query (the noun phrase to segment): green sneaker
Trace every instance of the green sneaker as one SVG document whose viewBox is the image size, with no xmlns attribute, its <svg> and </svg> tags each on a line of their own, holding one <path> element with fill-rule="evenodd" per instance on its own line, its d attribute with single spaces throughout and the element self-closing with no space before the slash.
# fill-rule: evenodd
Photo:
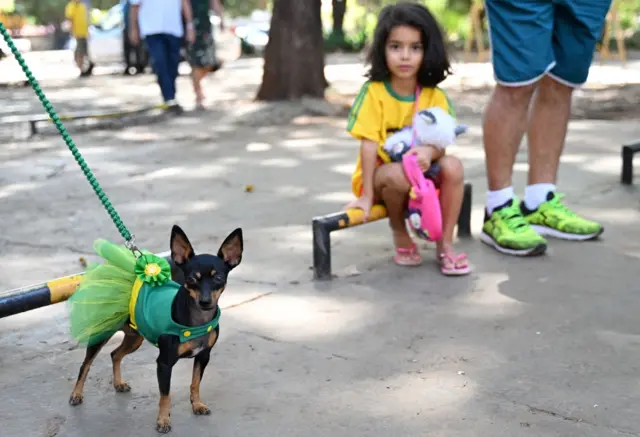
<svg viewBox="0 0 640 437">
<path fill-rule="evenodd" d="M 538 234 L 568 240 L 579 241 L 590 240 L 595 238 L 602 234 L 604 230 L 603 226 L 596 222 L 581 217 L 572 211 L 561 202 L 565 195 L 549 192 L 546 201 L 533 211 L 527 209 L 523 201 L 521 205 L 521 209 L 525 219 Z"/>
<path fill-rule="evenodd" d="M 483 242 L 505 254 L 520 256 L 542 255 L 546 250 L 548 244 L 542 236 L 535 232 L 523 216 L 520 208 L 518 199 L 514 198 L 495 210 L 489 216 L 485 209 L 485 218 L 482 232 L 480 237 Z"/>
</svg>

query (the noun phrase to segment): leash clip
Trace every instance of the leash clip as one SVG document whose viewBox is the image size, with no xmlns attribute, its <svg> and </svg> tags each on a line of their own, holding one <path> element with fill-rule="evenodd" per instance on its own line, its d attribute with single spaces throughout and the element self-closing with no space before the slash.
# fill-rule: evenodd
<svg viewBox="0 0 640 437">
<path fill-rule="evenodd" d="M 135 235 L 131 234 L 131 238 L 128 240 L 126 240 L 124 244 L 127 249 L 131 250 L 135 257 L 138 258 L 143 255 L 142 254 L 142 253 L 138 248 L 135 243 Z"/>
</svg>

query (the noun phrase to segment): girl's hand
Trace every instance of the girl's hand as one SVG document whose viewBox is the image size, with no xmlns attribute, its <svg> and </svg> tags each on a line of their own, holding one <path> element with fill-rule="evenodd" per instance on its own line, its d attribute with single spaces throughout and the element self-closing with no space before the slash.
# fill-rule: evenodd
<svg viewBox="0 0 640 437">
<path fill-rule="evenodd" d="M 362 196 L 349 202 L 344 208 L 345 210 L 353 208 L 361 209 L 364 213 L 363 221 L 367 221 L 373 202 L 371 198 L 363 194 Z"/>
<path fill-rule="evenodd" d="M 422 146 L 414 148 L 408 152 L 417 156 L 418 165 L 423 172 L 427 171 L 431 165 L 433 158 L 433 148 L 428 146 Z"/>
</svg>

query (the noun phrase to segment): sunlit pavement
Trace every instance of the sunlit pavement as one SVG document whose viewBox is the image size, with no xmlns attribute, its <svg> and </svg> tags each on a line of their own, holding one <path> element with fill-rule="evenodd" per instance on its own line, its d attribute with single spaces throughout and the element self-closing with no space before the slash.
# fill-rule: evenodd
<svg viewBox="0 0 640 437">
<path fill-rule="evenodd" d="M 546 257 L 527 259 L 505 258 L 478 242 L 485 188 L 479 118 L 468 118 L 469 132 L 452 151 L 465 162 L 467 179 L 474 184 L 473 240 L 459 243 L 468 252 L 475 271 L 469 278 L 443 278 L 432 261 L 433 249 L 422 248 L 425 265 L 411 270 L 394 266 L 388 225 L 382 222 L 339 232 L 333 238 L 333 265 L 336 278 L 330 284 L 311 281 L 311 217 L 339 210 L 350 197 L 349 178 L 358 146 L 344 133 L 344 119 L 298 118 L 294 124 L 251 127 L 219 123 L 222 113 L 215 108 L 207 113 L 119 131 L 95 131 L 73 136 L 92 169 L 142 247 L 166 251 L 171 224 L 181 224 L 199 251 L 215 251 L 225 235 L 238 225 L 245 229 L 245 253 L 224 294 L 221 338 L 204 377 L 201 395 L 213 415 L 193 418 L 189 405 L 190 361 L 179 362 L 172 376 L 173 435 L 234 436 L 368 436 L 382 433 L 395 436 L 522 436 L 603 437 L 640 434 L 637 380 L 640 298 L 636 272 L 640 256 L 640 207 L 638 189 L 619 185 L 620 145 L 640 136 L 636 121 L 598 122 L 572 122 L 558 185 L 575 209 L 606 224 L 602 241 L 579 244 L 553 241 Z M 69 338 L 64 304 L 0 320 L 0 388 L 4 400 L 0 415 L 0 436 L 153 436 L 158 397 L 155 376 L 155 350 L 149 343 L 123 362 L 123 375 L 133 388 L 130 394 L 116 394 L 112 388 L 109 352 L 118 342 L 115 338 L 93 365 L 82 406 L 72 408 L 66 403 L 84 353 Z M 0 291 L 81 271 L 79 256 L 89 257 L 93 239 L 103 237 L 119 241 L 117 232 L 59 138 L 49 137 L 1 144 L 0 157 Z M 256 91 L 215 91 L 217 82 L 209 82 L 210 98 L 244 99 Z M 521 151 L 515 170 L 515 185 L 521 194 L 526 180 L 526 150 Z M 259 61 L 246 60 L 236 71 L 240 79 L 259 76 Z M 182 98 L 188 101 L 186 78 L 181 78 Z M 231 69 L 220 76 L 220 82 L 230 80 Z M 246 184 L 254 184 L 253 193 L 244 193 Z"/>
</svg>

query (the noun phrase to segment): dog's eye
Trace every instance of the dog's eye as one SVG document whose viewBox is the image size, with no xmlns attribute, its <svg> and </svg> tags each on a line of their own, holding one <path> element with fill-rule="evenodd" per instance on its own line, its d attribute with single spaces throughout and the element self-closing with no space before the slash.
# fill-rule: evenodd
<svg viewBox="0 0 640 437">
<path fill-rule="evenodd" d="M 186 280 L 187 284 L 192 285 L 197 285 L 198 281 L 195 277 L 189 276 Z"/>
</svg>

